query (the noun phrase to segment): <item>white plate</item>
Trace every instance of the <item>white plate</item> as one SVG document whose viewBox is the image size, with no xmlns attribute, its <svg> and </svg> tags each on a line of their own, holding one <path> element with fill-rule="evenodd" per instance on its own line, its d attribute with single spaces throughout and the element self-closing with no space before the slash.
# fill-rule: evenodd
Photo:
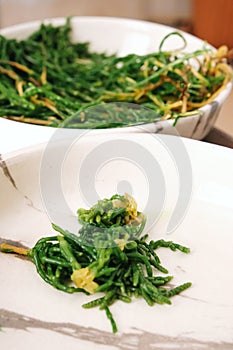
<svg viewBox="0 0 233 350">
<path fill-rule="evenodd" d="M 140 298 L 129 304 L 118 302 L 111 307 L 120 332 L 112 335 L 110 324 L 104 313 L 98 310 L 85 310 L 80 306 L 91 298 L 80 294 L 71 295 L 61 292 L 48 285 L 38 276 L 32 263 L 11 255 L 0 253 L 0 284 L 1 288 L 0 309 L 0 342 L 2 350 L 57 349 L 103 349 L 141 349 L 177 349 L 233 349 L 233 277 L 231 270 L 233 263 L 233 181 L 233 151 L 225 148 L 196 141 L 169 136 L 124 134 L 126 135 L 81 138 L 74 143 L 58 143 L 31 148 L 7 156 L 1 161 L 0 180 L 0 238 L 19 242 L 31 248 L 39 237 L 53 233 L 49 220 L 55 221 L 66 229 L 76 225 L 75 213 L 77 208 L 95 203 L 94 189 L 101 199 L 118 191 L 131 190 L 141 209 L 148 215 L 150 237 L 154 239 L 162 237 L 190 247 L 191 253 L 187 255 L 162 249 L 159 253 L 164 264 L 174 276 L 174 284 L 192 281 L 192 287 L 172 299 L 172 305 L 150 307 Z M 175 211 L 178 216 L 172 221 L 171 216 Z"/>
<path fill-rule="evenodd" d="M 105 17 L 72 17 L 72 39 L 76 42 L 90 42 L 92 51 L 106 52 L 110 54 L 115 53 L 122 56 L 130 53 L 143 54 L 153 52 L 158 50 L 161 41 L 167 34 L 177 29 L 171 27 L 156 23 L 123 18 Z M 144 131 L 155 133 L 175 134 L 185 137 L 201 140 L 209 133 L 215 122 L 222 106 L 230 93 L 233 83 L 229 83 L 225 89 L 217 96 L 214 102 L 201 108 L 199 113 L 194 116 L 179 119 L 175 129 L 172 120 L 148 124 L 144 127 Z M 8 152 L 49 140 L 54 132 L 54 128 L 45 127 L 34 125 L 29 125 L 0 118 L 0 152 Z M 35 21 L 16 25 L 6 28 L 0 30 L 0 34 L 10 38 L 24 39 L 40 27 L 41 21 Z M 181 31 L 187 42 L 187 46 L 184 51 L 191 52 L 203 48 L 204 41 L 192 35 Z M 174 37 L 165 44 L 165 49 L 170 50 L 179 48 L 184 44 L 179 37 Z M 122 128 L 98 131 L 98 133 L 133 132 L 140 132 L 142 128 L 127 127 L 129 128 Z M 42 21 L 56 25 L 61 25 L 65 23 L 66 18 L 52 18 Z"/>
</svg>

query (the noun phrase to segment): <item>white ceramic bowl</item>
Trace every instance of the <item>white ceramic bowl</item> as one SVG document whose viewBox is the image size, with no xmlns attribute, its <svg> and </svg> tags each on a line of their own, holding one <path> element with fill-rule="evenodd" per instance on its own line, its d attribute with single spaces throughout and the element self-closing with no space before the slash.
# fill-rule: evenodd
<svg viewBox="0 0 233 350">
<path fill-rule="evenodd" d="M 131 53 L 144 54 L 156 51 L 163 37 L 167 34 L 174 30 L 174 28 L 160 24 L 137 20 L 107 17 L 73 17 L 72 22 L 72 36 L 73 41 L 85 42 L 89 41 L 91 50 L 110 53 L 116 53 L 122 56 Z M 156 132 L 170 134 L 178 133 L 181 136 L 201 140 L 207 135 L 215 122 L 222 106 L 231 91 L 232 83 L 229 83 L 226 88 L 220 93 L 212 103 L 204 106 L 197 115 L 180 119 L 174 129 L 172 120 L 163 122 L 163 121 L 146 125 L 142 128 L 135 127 L 119 128 L 97 131 L 100 132 Z M 54 128 L 29 125 L 0 118 L 0 129 L 1 131 L 0 152 L 11 151 L 19 147 L 23 147 L 40 142 L 45 142 L 55 132 Z M 12 38 L 23 39 L 39 28 L 41 21 L 35 21 L 9 27 L 1 30 L 0 34 Z M 192 51 L 203 48 L 204 41 L 185 32 L 182 32 L 187 41 L 186 51 Z M 51 18 L 42 22 L 47 23 L 51 23 L 54 25 L 61 25 L 65 23 L 66 18 Z M 179 38 L 174 37 L 169 43 L 169 49 L 180 47 L 181 42 Z"/>
<path fill-rule="evenodd" d="M 110 307 L 120 332 L 115 335 L 111 334 L 111 326 L 103 311 L 94 308 L 89 310 L 83 309 L 81 305 L 96 298 L 79 293 L 69 294 L 56 290 L 42 280 L 36 272 L 35 265 L 24 259 L 20 259 L 13 255 L 0 253 L 0 283 L 1 287 L 0 310 L 0 321 L 1 327 L 0 338 L 1 350 L 40 350 L 43 344 L 43 350 L 84 349 L 92 350 L 155 349 L 229 350 L 233 348 L 233 315 L 232 308 L 233 280 L 228 271 L 233 264 L 233 237 L 232 233 L 233 221 L 232 211 L 233 175 L 233 150 L 207 143 L 165 135 L 143 135 L 130 133 L 115 135 L 114 141 L 119 140 L 128 146 L 120 147 L 121 159 L 116 158 L 106 162 L 98 158 L 102 171 L 90 172 L 90 168 L 84 165 L 83 160 L 99 147 L 107 142 L 110 150 L 106 157 L 111 156 L 111 134 L 82 140 L 73 146 L 60 169 L 55 159 L 61 148 L 54 148 L 54 157 L 47 158 L 44 146 L 35 146 L 4 156 L 4 163 L 0 161 L 0 241 L 32 247 L 40 237 L 55 235 L 51 227 L 51 221 L 75 233 L 72 227 L 77 227 L 77 217 L 76 210 L 81 207 L 89 208 L 97 199 L 111 196 L 122 180 L 131 184 L 133 194 L 140 208 L 147 216 L 148 221 L 155 218 L 159 192 L 163 191 L 150 157 L 143 156 L 150 154 L 157 163 L 166 181 L 162 214 L 157 216 L 156 224 L 149 230 L 150 239 L 159 239 L 170 240 L 190 247 L 190 254 L 183 254 L 162 249 L 157 250 L 162 263 L 174 277 L 171 284 L 176 286 L 188 281 L 193 283 L 192 287 L 171 299 L 172 305 L 155 305 L 150 308 L 142 298 L 133 298 L 132 303 L 117 302 Z M 183 143 L 182 151 L 186 150 L 192 166 L 193 186 L 191 200 L 182 222 L 171 234 L 167 234 L 167 226 L 181 187 L 184 183 L 178 175 L 177 164 L 171 154 L 173 144 L 175 138 L 177 143 Z M 135 156 L 131 151 L 131 144 L 144 149 Z M 89 199 L 89 189 L 94 187 L 97 192 Z M 148 182 L 148 176 L 154 174 L 155 181 Z M 184 215 L 179 204 L 179 215 Z"/>
</svg>

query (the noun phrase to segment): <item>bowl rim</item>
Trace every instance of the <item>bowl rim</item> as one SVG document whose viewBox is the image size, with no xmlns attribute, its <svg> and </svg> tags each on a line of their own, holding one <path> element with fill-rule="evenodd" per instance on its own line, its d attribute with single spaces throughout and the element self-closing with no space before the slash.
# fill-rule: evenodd
<svg viewBox="0 0 233 350">
<path fill-rule="evenodd" d="M 12 32 L 12 31 L 16 31 L 24 29 L 30 26 L 31 27 L 37 26 L 43 23 L 53 23 L 58 26 L 64 23 L 68 17 L 71 17 L 71 22 L 82 21 L 105 22 L 118 22 L 130 24 L 134 26 L 135 25 L 143 27 L 156 27 L 165 28 L 173 30 L 177 30 L 182 33 L 194 39 L 204 43 L 206 41 L 192 34 L 176 28 L 171 25 L 161 23 L 148 20 L 134 18 L 111 16 L 97 16 L 86 15 L 81 16 L 76 15 L 72 16 L 67 16 L 65 17 L 59 16 L 52 16 L 41 19 L 38 19 L 21 22 L 0 28 L 0 35 L 6 35 Z M 209 46 L 215 49 L 214 46 L 208 43 Z"/>
</svg>

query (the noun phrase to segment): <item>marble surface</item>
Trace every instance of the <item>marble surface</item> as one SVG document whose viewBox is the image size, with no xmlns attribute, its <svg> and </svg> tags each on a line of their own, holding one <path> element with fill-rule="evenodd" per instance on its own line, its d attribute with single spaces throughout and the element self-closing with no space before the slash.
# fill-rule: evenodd
<svg viewBox="0 0 233 350">
<path fill-rule="evenodd" d="M 233 242 L 232 229 L 233 225 L 232 206 L 233 186 L 232 182 L 233 172 L 233 150 L 192 140 L 181 139 L 182 168 L 186 168 L 186 181 L 191 180 L 189 200 L 183 218 L 172 233 L 168 234 L 167 227 L 182 189 L 180 164 L 173 147 L 177 139 L 171 136 L 124 135 L 84 138 L 71 146 L 58 162 L 58 155 L 62 154 L 59 143 L 49 150 L 45 145 L 35 147 L 9 155 L 2 156 L 0 164 L 0 233 L 0 240 L 32 247 L 39 237 L 53 234 L 50 223 L 55 218 L 66 228 L 76 216 L 76 209 L 87 205 L 88 197 L 87 187 L 96 189 L 98 195 L 102 198 L 116 191 L 117 185 L 128 182 L 141 210 L 145 210 L 149 220 L 155 216 L 156 196 L 154 196 L 150 206 L 147 205 L 154 185 L 147 180 L 152 176 L 158 182 L 157 197 L 160 192 L 158 174 L 149 167 L 148 173 L 142 172 L 140 162 L 145 162 L 145 170 L 147 165 L 147 155 L 151 154 L 157 162 L 165 180 L 166 198 L 160 215 L 156 214 L 157 220 L 151 224 L 149 231 L 150 237 L 154 239 L 162 238 L 172 240 L 190 247 L 191 253 L 185 256 L 178 252 L 169 252 L 161 249 L 161 259 L 174 277 L 174 284 L 192 281 L 192 287 L 179 296 L 174 297 L 170 306 L 158 305 L 150 307 L 140 298 L 129 304 L 121 302 L 112 305 L 112 311 L 117 321 L 119 333 L 114 336 L 111 332 L 110 325 L 104 314 L 98 310 L 84 310 L 81 306 L 89 298 L 81 294 L 72 295 L 61 292 L 48 285 L 38 276 L 32 263 L 12 255 L 0 253 L 0 283 L 1 287 L 0 310 L 0 343 L 3 350 L 55 349 L 75 349 L 128 350 L 132 349 L 144 350 L 151 349 L 229 350 L 233 348 L 233 279 L 230 269 L 233 263 Z M 85 167 L 85 163 L 102 144 L 108 147 L 110 160 L 103 159 L 92 169 Z M 59 202 L 57 190 L 53 183 L 60 183 L 65 204 L 69 209 L 67 213 L 62 212 L 63 202 Z M 138 152 L 136 160 L 131 158 L 129 150 L 132 145 L 143 148 L 143 153 Z M 109 149 L 117 152 L 114 159 Z M 119 160 L 119 149 L 123 152 Z M 185 153 L 189 157 L 184 161 Z M 123 150 L 121 144 L 127 145 Z"/>
</svg>

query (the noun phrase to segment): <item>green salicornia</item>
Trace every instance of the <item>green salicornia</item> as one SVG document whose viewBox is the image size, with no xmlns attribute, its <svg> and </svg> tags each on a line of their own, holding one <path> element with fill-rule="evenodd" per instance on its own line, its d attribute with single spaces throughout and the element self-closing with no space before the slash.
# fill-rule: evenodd
<svg viewBox="0 0 233 350">
<path fill-rule="evenodd" d="M 174 242 L 161 239 L 156 241 L 150 240 L 148 234 L 142 234 L 146 221 L 145 215 L 138 211 L 136 200 L 127 194 L 123 195 L 114 194 L 111 198 L 100 200 L 91 209 L 78 209 L 78 217 L 81 227 L 77 235 L 52 224 L 53 228 L 57 233 L 56 235 L 39 239 L 32 249 L 17 248 L 2 242 L 0 248 L 2 252 L 27 255 L 35 265 L 38 273 L 45 281 L 58 289 L 68 293 L 84 292 L 88 295 L 99 293 L 99 297 L 83 305 L 84 308 L 90 308 L 97 307 L 101 310 L 105 310 L 107 316 L 111 323 L 113 333 L 117 332 L 117 326 L 109 307 L 118 300 L 128 303 L 132 301 L 133 297 L 142 297 L 150 307 L 156 304 L 171 304 L 170 298 L 182 292 L 191 286 L 190 281 L 173 288 L 169 283 L 174 276 L 168 275 L 167 269 L 163 266 L 157 253 L 158 248 L 168 248 L 173 251 L 178 250 L 184 253 L 189 253 L 190 249 Z"/>
<path fill-rule="evenodd" d="M 54 127 L 75 128 L 108 128 L 142 124 L 162 120 L 173 119 L 175 123 L 179 118 L 195 114 L 199 108 L 212 101 L 232 78 L 232 71 L 226 60 L 230 57 L 230 50 L 224 46 L 215 51 L 207 45 L 201 49 L 193 52 L 185 52 L 184 48 L 170 52 L 163 50 L 164 44 L 170 36 L 179 36 L 186 45 L 185 39 L 180 32 L 172 32 L 160 40 L 161 44 L 157 52 L 150 53 L 145 55 L 129 54 L 123 57 L 117 55 L 91 51 L 88 43 L 73 43 L 71 39 L 72 29 L 72 20 L 67 17 L 66 24 L 59 26 L 54 26 L 50 24 L 41 24 L 40 28 L 24 40 L 9 39 L 0 34 L 0 117 L 22 122 Z M 142 107 L 137 109 L 133 104 Z"/>
</svg>

